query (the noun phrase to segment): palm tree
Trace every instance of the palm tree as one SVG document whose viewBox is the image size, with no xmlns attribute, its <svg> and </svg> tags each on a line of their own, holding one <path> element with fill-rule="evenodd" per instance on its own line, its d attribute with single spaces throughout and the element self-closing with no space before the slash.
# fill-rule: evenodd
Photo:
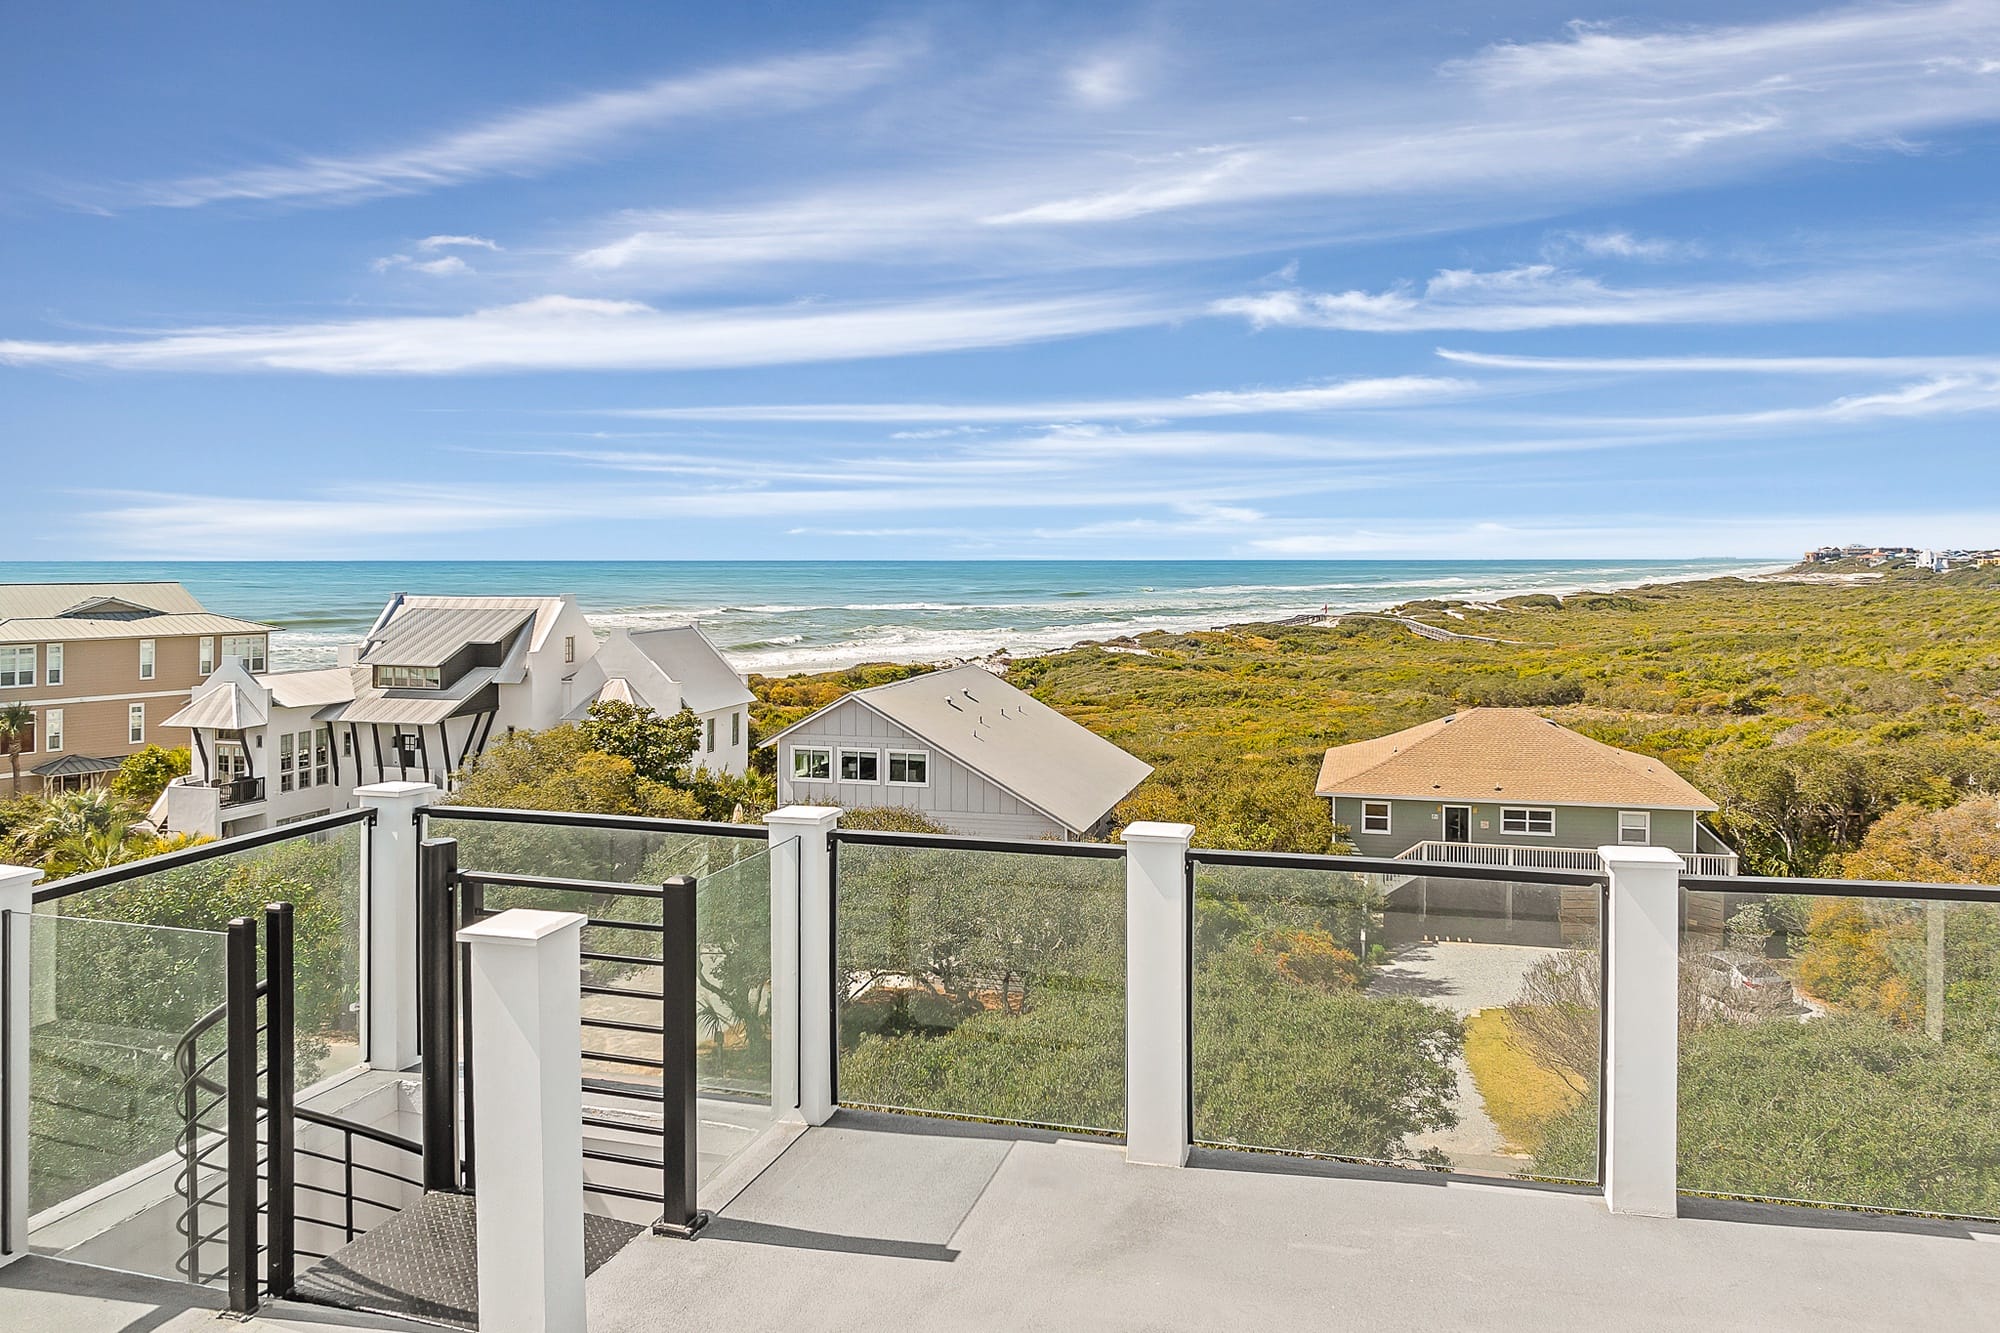
<svg viewBox="0 0 2000 1333">
<path fill-rule="evenodd" d="M 0 743 L 5 745 L 10 760 L 12 781 L 11 794 L 19 794 L 21 747 L 33 730 L 35 718 L 32 710 L 23 704 L 16 702 L 0 706 Z"/>
<path fill-rule="evenodd" d="M 68 844 L 74 852 L 93 845 L 98 849 L 87 859 L 100 860 L 125 842 L 140 812 L 106 788 L 63 791 L 39 802 L 30 817 L 16 829 L 15 837 L 21 851 L 38 861 L 60 845 Z"/>
</svg>

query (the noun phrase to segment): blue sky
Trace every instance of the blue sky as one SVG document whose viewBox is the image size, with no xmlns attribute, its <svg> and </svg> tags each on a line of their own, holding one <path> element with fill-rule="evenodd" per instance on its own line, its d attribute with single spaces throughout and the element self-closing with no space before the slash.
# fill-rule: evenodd
<svg viewBox="0 0 2000 1333">
<path fill-rule="evenodd" d="M 1536 3 L 1096 5 L 487 4 L 10 5 L 0 95 L 0 418 L 9 500 L 0 558 L 683 558 L 1767 556 L 1830 540 L 2000 545 L 1993 424 L 2000 409 L 2000 0 L 1826 6 L 1679 3 L 1654 11 Z"/>
</svg>

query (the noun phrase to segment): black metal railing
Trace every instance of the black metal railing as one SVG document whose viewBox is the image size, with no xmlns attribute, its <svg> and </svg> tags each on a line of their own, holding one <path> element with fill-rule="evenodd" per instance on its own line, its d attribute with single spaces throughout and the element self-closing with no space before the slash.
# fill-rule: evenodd
<svg viewBox="0 0 2000 1333">
<path fill-rule="evenodd" d="M 231 1312 L 251 1314 L 264 1295 L 289 1296 L 295 1285 L 298 1260 L 326 1258 L 327 1254 L 298 1245 L 298 1225 L 328 1226 L 325 1218 L 298 1211 L 299 1192 L 344 1198 L 343 1232 L 349 1241 L 359 1234 L 357 1202 L 392 1212 L 400 1206 L 359 1193 L 356 1171 L 414 1184 L 401 1173 L 355 1161 L 355 1137 L 410 1154 L 420 1149 L 399 1136 L 296 1106 L 294 924 L 291 903 L 272 903 L 265 909 L 261 977 L 256 924 L 249 918 L 234 918 L 225 931 L 226 999 L 194 1023 L 176 1042 L 173 1057 L 179 1080 L 182 1120 L 175 1147 L 180 1164 L 174 1187 L 182 1205 L 174 1226 L 180 1243 L 174 1267 L 192 1284 L 225 1280 Z M 296 1162 L 300 1156 L 331 1161 L 343 1167 L 344 1191 L 297 1180 Z M 296 1146 L 297 1126 L 301 1123 L 343 1133 L 342 1157 Z M 220 1242 L 225 1251 L 221 1267 L 209 1267 L 204 1251 Z M 203 1055 L 202 1039 L 221 1028 L 222 1047 Z"/>
<path fill-rule="evenodd" d="M 429 818 L 606 830 L 709 835 L 768 841 L 768 830 L 764 825 L 577 812 L 437 805 L 417 808 L 414 818 L 421 828 Z"/>
<path fill-rule="evenodd" d="M 364 1186 L 382 1181 L 413 1189 L 424 1188 L 420 1174 L 412 1174 L 361 1161 L 356 1154 L 356 1140 L 413 1158 L 422 1158 L 422 1144 L 399 1135 L 307 1109 L 296 1109 L 297 1122 L 341 1135 L 338 1155 L 303 1146 L 294 1147 L 296 1157 L 326 1163 L 340 1170 L 341 1185 L 338 1189 L 305 1181 L 294 1181 L 296 1191 L 332 1201 L 341 1211 L 338 1222 L 302 1209 L 294 1210 L 295 1223 L 340 1232 L 342 1243 L 350 1243 L 371 1228 L 358 1210 L 366 1207 L 384 1215 L 400 1211 L 402 1203 L 365 1192 Z M 313 1250 L 294 1242 L 293 1253 L 300 1259 L 326 1259 L 330 1252 Z"/>
<path fill-rule="evenodd" d="M 659 921 L 585 914 L 584 928 L 635 932 L 660 941 L 657 954 L 583 948 L 582 997 L 615 997 L 659 1004 L 660 1020 L 654 1024 L 582 1014 L 579 1022 L 585 1031 L 631 1033 L 658 1039 L 659 1056 L 583 1046 L 584 1062 L 645 1071 L 643 1082 L 585 1075 L 580 1084 L 586 1097 L 627 1100 L 658 1108 L 656 1122 L 583 1112 L 583 1128 L 628 1133 L 660 1142 L 659 1157 L 586 1146 L 584 1160 L 660 1173 L 657 1189 L 586 1181 L 585 1193 L 659 1206 L 654 1231 L 691 1238 L 708 1219 L 695 1205 L 698 1179 L 696 880 L 675 876 L 658 886 L 459 869 L 455 839 L 431 838 L 420 845 L 420 1024 L 425 1087 L 425 1179 L 429 1188 L 476 1188 L 475 1065 L 471 1036 L 477 1017 L 471 1004 L 470 947 L 454 945 L 456 932 L 499 913 L 487 903 L 487 890 L 498 888 L 585 895 L 593 901 L 657 904 Z M 659 989 L 622 985 L 592 969 L 593 963 L 605 968 L 659 968 Z M 465 1143 L 456 1144 L 457 1124 L 464 1124 Z"/>
</svg>

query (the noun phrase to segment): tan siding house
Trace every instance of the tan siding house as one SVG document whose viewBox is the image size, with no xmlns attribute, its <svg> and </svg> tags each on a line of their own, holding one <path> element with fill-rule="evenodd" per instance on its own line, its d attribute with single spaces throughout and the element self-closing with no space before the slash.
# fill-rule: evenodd
<svg viewBox="0 0 2000 1333">
<path fill-rule="evenodd" d="M 0 585 L 0 706 L 21 703 L 34 714 L 34 732 L 20 744 L 21 792 L 36 792 L 99 780 L 125 757 L 149 744 L 184 745 L 185 735 L 163 725 L 220 662 L 236 656 L 263 666 L 269 646 L 267 626 L 211 613 L 178 582 Z M 14 794 L 10 765 L 0 756 L 0 793 Z"/>
</svg>

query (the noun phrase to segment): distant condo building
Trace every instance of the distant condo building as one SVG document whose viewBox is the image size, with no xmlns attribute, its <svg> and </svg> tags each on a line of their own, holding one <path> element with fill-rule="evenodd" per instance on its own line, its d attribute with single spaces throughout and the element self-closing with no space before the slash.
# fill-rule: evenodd
<svg viewBox="0 0 2000 1333">
<path fill-rule="evenodd" d="M 9 796 L 97 784 L 117 770 L 124 758 L 148 745 L 176 746 L 185 741 L 169 720 L 207 680 L 232 661 L 262 672 L 266 664 L 268 626 L 211 612 L 176 582 L 0 584 L 0 709 L 19 704 L 29 715 L 26 732 L 0 736 L 0 789 Z"/>
</svg>

